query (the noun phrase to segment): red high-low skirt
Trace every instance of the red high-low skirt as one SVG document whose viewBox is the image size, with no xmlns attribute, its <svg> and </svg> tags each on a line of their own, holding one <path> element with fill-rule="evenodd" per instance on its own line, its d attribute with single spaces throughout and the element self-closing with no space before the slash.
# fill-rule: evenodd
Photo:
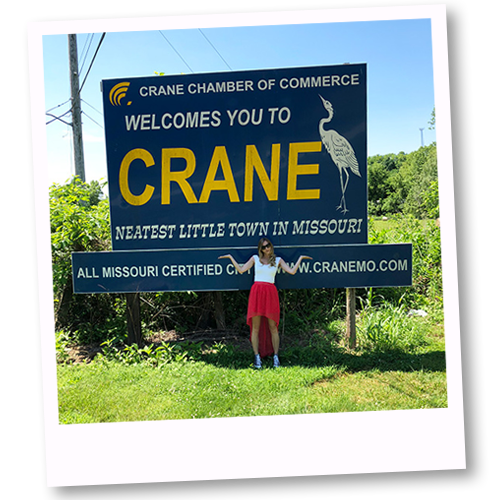
<svg viewBox="0 0 500 500">
<path fill-rule="evenodd" d="M 275 285 L 271 283 L 256 281 L 252 286 L 250 291 L 247 316 L 247 323 L 250 328 L 250 337 L 252 330 L 252 318 L 255 316 L 262 316 L 259 333 L 259 352 L 262 357 L 274 354 L 274 350 L 272 344 L 272 340 L 267 318 L 273 319 L 279 326 L 280 310 L 278 292 Z"/>
</svg>

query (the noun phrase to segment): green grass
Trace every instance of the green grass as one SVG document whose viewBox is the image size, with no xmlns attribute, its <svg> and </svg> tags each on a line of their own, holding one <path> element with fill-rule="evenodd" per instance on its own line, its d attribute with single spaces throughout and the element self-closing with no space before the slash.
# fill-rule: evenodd
<svg viewBox="0 0 500 500">
<path fill-rule="evenodd" d="M 350 351 L 336 347 L 326 354 L 318 344 L 316 351 L 319 355 L 304 358 L 304 362 L 297 362 L 297 349 L 290 349 L 282 354 L 282 368 L 272 369 L 267 359 L 263 370 L 257 371 L 251 368 L 251 354 L 224 350 L 207 356 L 206 361 L 174 361 L 155 367 L 144 361 L 129 365 L 122 362 L 102 360 L 88 364 L 58 364 L 59 396 L 59 417 L 62 424 L 138 421 L 247 416 L 300 414 L 438 408 L 447 407 L 445 361 L 444 352 L 436 344 L 434 348 L 412 354 L 394 350 L 376 352 Z"/>
<path fill-rule="evenodd" d="M 266 369 L 258 372 L 251 369 L 239 370 L 214 367 L 200 362 L 189 364 L 173 363 L 160 370 L 145 365 L 127 366 L 116 363 L 107 366 L 99 365 L 59 366 L 60 389 L 59 394 L 60 423 L 65 424 L 140 421 L 203 418 L 347 412 L 433 408 L 447 407 L 445 373 L 418 371 L 411 372 L 393 371 L 382 372 L 378 370 L 349 374 L 342 370 L 293 367 L 276 370 Z"/>
</svg>

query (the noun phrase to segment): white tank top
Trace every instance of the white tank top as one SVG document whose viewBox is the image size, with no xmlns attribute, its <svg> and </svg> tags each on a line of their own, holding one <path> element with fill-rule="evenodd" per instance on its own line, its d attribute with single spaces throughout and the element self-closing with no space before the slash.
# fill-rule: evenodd
<svg viewBox="0 0 500 500">
<path fill-rule="evenodd" d="M 258 281 L 262 282 L 273 283 L 275 282 L 275 276 L 279 265 L 280 257 L 276 257 L 276 265 L 272 266 L 268 264 L 266 265 L 261 263 L 258 255 L 254 255 L 255 268 L 255 272 L 254 281 Z"/>
</svg>

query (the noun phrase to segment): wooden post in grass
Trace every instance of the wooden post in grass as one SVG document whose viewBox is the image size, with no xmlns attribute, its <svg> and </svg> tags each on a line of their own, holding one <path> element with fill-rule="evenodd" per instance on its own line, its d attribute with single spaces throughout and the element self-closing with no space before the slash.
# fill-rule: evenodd
<svg viewBox="0 0 500 500">
<path fill-rule="evenodd" d="M 356 348 L 356 292 L 355 288 L 346 288 L 346 311 L 347 315 L 346 320 L 346 337 L 349 343 L 350 348 Z"/>
<path fill-rule="evenodd" d="M 126 301 L 126 311 L 127 327 L 128 337 L 127 342 L 129 346 L 135 343 L 140 347 L 142 344 L 142 338 L 141 327 L 140 310 L 139 293 L 125 293 Z"/>
</svg>

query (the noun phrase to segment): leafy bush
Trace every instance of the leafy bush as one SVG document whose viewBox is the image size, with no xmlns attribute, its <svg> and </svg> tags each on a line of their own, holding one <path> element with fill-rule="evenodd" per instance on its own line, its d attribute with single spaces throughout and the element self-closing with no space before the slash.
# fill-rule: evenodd
<svg viewBox="0 0 500 500">
<path fill-rule="evenodd" d="M 371 218 L 369 225 L 369 244 L 398 243 L 412 243 L 413 247 L 412 263 L 413 267 L 413 288 L 385 289 L 381 293 L 387 299 L 394 298 L 397 302 L 402 295 L 413 301 L 426 298 L 433 300 L 442 296 L 442 272 L 440 227 L 433 220 L 427 221 L 421 221 L 411 215 L 396 214 L 391 220 L 391 224 L 387 228 L 377 229 Z"/>
<path fill-rule="evenodd" d="M 110 249 L 109 203 L 107 199 L 102 199 L 102 188 L 106 185 L 93 181 L 89 184 L 84 183 L 79 177 L 74 177 L 64 185 L 54 184 L 49 189 L 50 212 L 54 291 L 56 295 L 60 294 L 71 277 L 71 253 L 79 251 L 94 251 Z"/>
<path fill-rule="evenodd" d="M 401 305 L 396 306 L 386 303 L 380 307 L 364 309 L 361 315 L 358 337 L 360 341 L 360 345 L 364 348 L 383 351 L 390 350 L 398 350 L 407 352 L 411 352 L 420 347 L 427 345 L 427 330 L 421 318 L 409 316 L 406 308 Z"/>
<path fill-rule="evenodd" d="M 125 345 L 115 338 L 106 341 L 101 344 L 102 350 L 96 357 L 96 362 L 101 363 L 117 362 L 129 365 L 136 365 L 141 363 L 145 363 L 154 367 L 161 367 L 169 363 L 176 362 L 186 362 L 199 361 L 201 358 L 201 352 L 202 346 L 201 342 L 194 343 L 174 344 L 163 342 L 158 347 L 151 344 L 141 348 L 137 344 Z"/>
<path fill-rule="evenodd" d="M 64 185 L 54 184 L 49 189 L 53 282 L 56 318 L 60 329 L 79 329 L 85 324 L 98 325 L 103 321 L 107 320 L 115 302 L 115 297 L 108 295 L 74 295 L 72 288 L 71 253 L 79 251 L 101 251 L 110 249 L 109 203 L 103 196 L 102 190 L 105 184 L 94 181 L 85 184 L 79 177 L 74 177 Z"/>
<path fill-rule="evenodd" d="M 69 355 L 67 350 L 71 342 L 71 336 L 69 332 L 64 330 L 56 331 L 56 359 L 58 363 L 66 363 L 69 359 Z"/>
</svg>

